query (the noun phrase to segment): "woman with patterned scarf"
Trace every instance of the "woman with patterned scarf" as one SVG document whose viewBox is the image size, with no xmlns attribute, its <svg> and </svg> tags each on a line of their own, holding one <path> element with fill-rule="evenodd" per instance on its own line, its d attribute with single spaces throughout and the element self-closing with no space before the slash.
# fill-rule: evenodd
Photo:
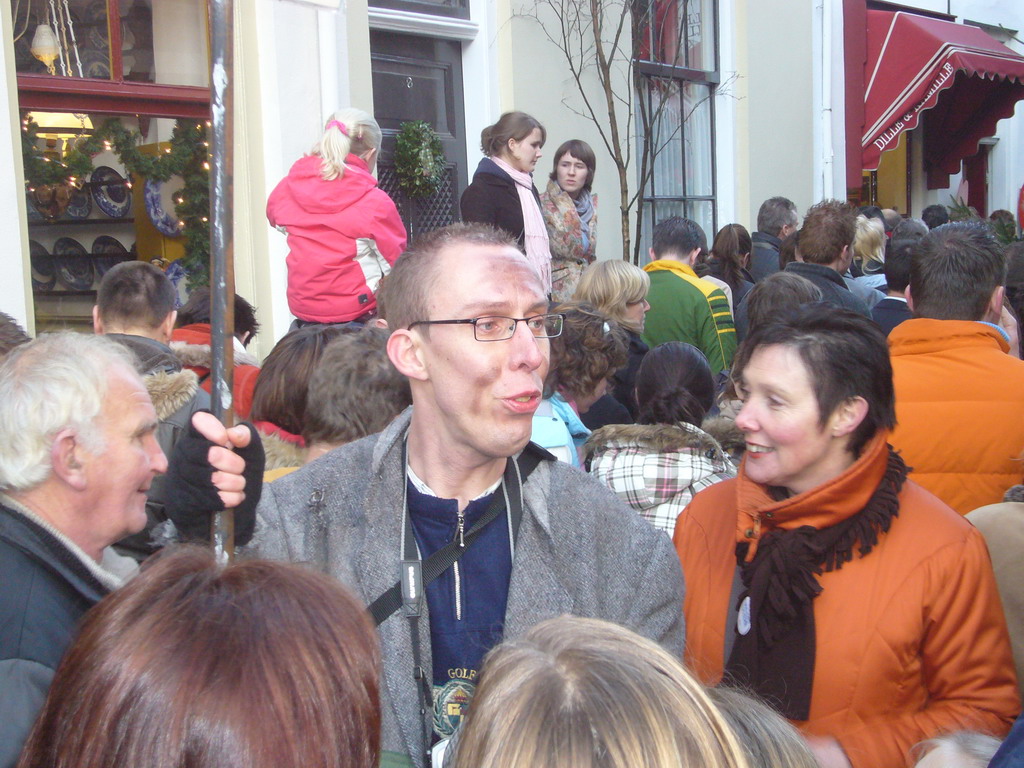
<svg viewBox="0 0 1024 768">
<path fill-rule="evenodd" d="M 546 190 L 541 196 L 541 206 L 550 241 L 552 265 L 552 292 L 554 301 L 564 301 L 572 298 L 584 269 L 596 259 L 597 212 L 597 196 L 591 193 L 596 163 L 594 150 L 585 141 L 574 139 L 564 142 L 555 152 L 553 167 Z"/>
<path fill-rule="evenodd" d="M 895 420 L 892 374 L 885 337 L 873 322 L 848 311 L 812 305 L 754 331 L 738 353 L 732 372 L 744 404 L 735 421 L 746 438 L 746 452 L 736 479 L 723 481 L 699 493 L 677 521 L 674 539 L 686 579 L 687 664 L 708 685 L 724 680 L 762 696 L 802 729 L 822 767 L 893 768 L 906 765 L 910 746 L 944 732 L 967 728 L 1004 736 L 1020 707 L 1007 632 L 984 539 L 968 522 L 906 476 L 910 470 L 886 442 Z"/>
</svg>

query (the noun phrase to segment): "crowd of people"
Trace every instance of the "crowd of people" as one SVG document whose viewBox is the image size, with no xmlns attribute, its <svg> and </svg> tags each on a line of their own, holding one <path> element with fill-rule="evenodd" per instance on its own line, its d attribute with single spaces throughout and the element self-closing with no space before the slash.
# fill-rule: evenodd
<svg viewBox="0 0 1024 768">
<path fill-rule="evenodd" d="M 482 132 L 483 159 L 460 204 L 465 221 L 407 240 L 396 208 L 372 176 L 382 133 L 370 114 L 341 109 L 269 198 L 268 219 L 288 233 L 289 305 L 297 321 L 260 364 L 245 348 L 261 330 L 253 306 L 236 296 L 234 402 L 242 423 L 228 428 L 210 413 L 210 290 L 196 290 L 179 311 L 167 275 L 143 261 L 118 264 L 101 278 L 91 334 L 55 333 L 31 339 L 6 315 L 0 323 L 0 768 L 126 765 L 496 767 L 939 768 L 1024 765 L 1021 693 L 1024 677 L 1024 376 L 1018 320 L 1024 299 L 1024 247 L 999 243 L 984 220 L 949 222 L 932 206 L 920 220 L 827 199 L 803 212 L 783 196 L 764 201 L 753 230 L 731 222 L 709 237 L 695 221 L 673 216 L 654 226 L 647 265 L 596 259 L 595 152 L 579 139 L 560 144 L 543 195 L 532 182 L 547 132 L 533 116 L 510 112 Z M 238 561 L 224 565 L 206 546 L 212 513 L 233 508 Z"/>
</svg>

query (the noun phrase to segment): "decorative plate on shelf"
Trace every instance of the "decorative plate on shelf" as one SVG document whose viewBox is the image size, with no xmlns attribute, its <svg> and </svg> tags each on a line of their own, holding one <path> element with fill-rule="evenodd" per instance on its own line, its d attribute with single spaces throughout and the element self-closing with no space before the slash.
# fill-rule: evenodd
<svg viewBox="0 0 1024 768">
<path fill-rule="evenodd" d="M 56 269 L 53 257 L 43 245 L 34 240 L 30 240 L 31 277 L 33 290 L 50 290 L 56 285 Z"/>
<path fill-rule="evenodd" d="M 92 252 L 94 256 L 93 262 L 98 276 L 102 277 L 107 271 L 120 262 L 131 260 L 132 257 L 120 241 L 113 237 L 105 235 L 101 235 L 94 240 L 92 247 Z"/>
<path fill-rule="evenodd" d="M 92 199 L 88 191 L 84 189 L 76 189 L 72 188 L 70 199 L 66 212 L 67 216 L 72 219 L 84 219 L 88 218 L 92 210 Z"/>
<path fill-rule="evenodd" d="M 94 278 L 92 261 L 87 250 L 75 239 L 68 237 L 62 237 L 55 242 L 53 249 L 58 278 L 68 289 L 82 291 L 91 288 Z"/>
<path fill-rule="evenodd" d="M 80 52 L 80 56 L 84 78 L 105 79 L 109 80 L 111 76 L 110 61 L 108 53 L 104 50 L 82 49 Z"/>
<path fill-rule="evenodd" d="M 169 237 L 179 237 L 182 233 L 181 227 L 177 218 L 167 211 L 167 207 L 173 210 L 173 199 L 171 195 L 183 186 L 183 180 L 179 177 L 174 177 L 166 183 L 152 179 L 146 179 L 144 190 L 144 197 L 147 213 L 155 228 L 162 234 Z M 165 208 L 165 197 L 167 204 Z"/>
<path fill-rule="evenodd" d="M 106 166 L 97 166 L 91 175 L 92 193 L 97 205 L 104 213 L 113 218 L 123 218 L 130 212 L 132 201 L 132 192 L 124 178 L 115 170 Z"/>
</svg>

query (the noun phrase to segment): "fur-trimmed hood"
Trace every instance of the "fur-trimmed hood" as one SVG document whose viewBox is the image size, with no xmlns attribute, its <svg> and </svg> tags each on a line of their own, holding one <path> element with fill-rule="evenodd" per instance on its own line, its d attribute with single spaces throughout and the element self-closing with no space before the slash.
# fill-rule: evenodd
<svg viewBox="0 0 1024 768">
<path fill-rule="evenodd" d="M 269 470 L 290 467 L 300 467 L 304 465 L 306 453 L 304 448 L 296 444 L 283 439 L 276 435 L 260 430 L 260 434 L 266 457 L 265 469 Z"/>
<path fill-rule="evenodd" d="M 680 425 L 668 424 L 642 425 L 610 425 L 602 427 L 592 433 L 582 448 L 582 459 L 584 460 L 609 447 L 634 447 L 650 452 L 665 453 L 685 451 L 711 452 L 722 451 L 722 446 L 709 434 L 702 430 L 686 428 Z"/>
<path fill-rule="evenodd" d="M 198 378 L 195 373 L 189 370 L 182 370 L 174 372 L 159 372 L 144 376 L 143 381 L 153 403 L 158 419 L 163 422 L 193 399 L 199 390 Z"/>
<path fill-rule="evenodd" d="M 589 462 L 590 472 L 653 525 L 671 535 L 677 517 L 697 492 L 721 480 L 735 476 L 736 468 L 729 456 L 714 437 L 698 427 L 683 423 L 647 425 L 612 425 L 600 428 L 592 434 L 583 448 L 583 454 Z"/>
</svg>

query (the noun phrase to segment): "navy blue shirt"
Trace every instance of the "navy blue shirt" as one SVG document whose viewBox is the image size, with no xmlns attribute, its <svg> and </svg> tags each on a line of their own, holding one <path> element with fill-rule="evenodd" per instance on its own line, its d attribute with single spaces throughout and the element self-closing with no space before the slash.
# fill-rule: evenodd
<svg viewBox="0 0 1024 768">
<path fill-rule="evenodd" d="M 489 524 L 457 562 L 425 589 L 429 609 L 433 684 L 434 688 L 434 730 L 441 737 L 450 735 L 458 725 L 472 697 L 484 655 L 502 639 L 512 562 L 507 514 L 501 513 Z M 423 561 L 458 536 L 458 500 L 440 498 L 419 492 L 408 480 L 408 504 L 415 538 Z M 464 532 L 468 532 L 502 490 L 500 487 L 492 493 L 470 502 L 464 512 Z"/>
</svg>

